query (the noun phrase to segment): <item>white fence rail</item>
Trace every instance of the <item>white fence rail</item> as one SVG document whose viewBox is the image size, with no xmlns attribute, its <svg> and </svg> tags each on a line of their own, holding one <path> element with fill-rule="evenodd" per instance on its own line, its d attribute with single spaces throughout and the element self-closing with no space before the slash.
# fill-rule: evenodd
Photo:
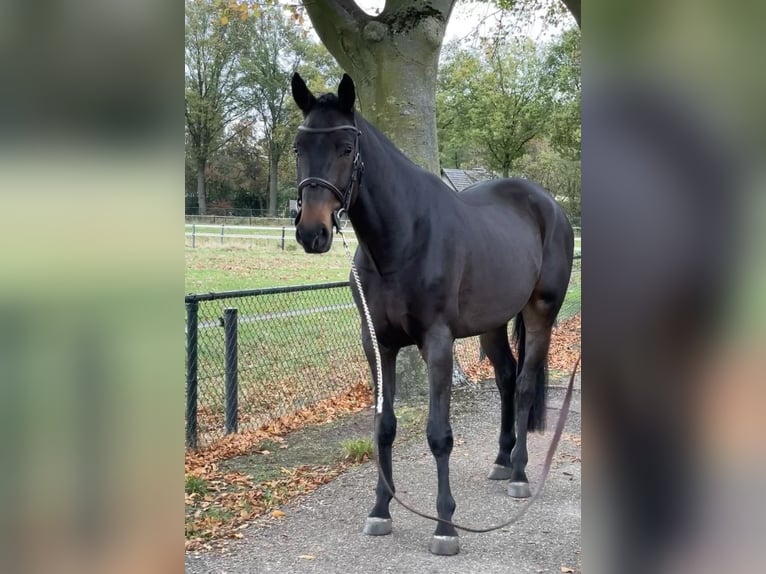
<svg viewBox="0 0 766 574">
<path fill-rule="evenodd" d="M 191 246 L 196 247 L 196 238 L 218 238 L 222 244 L 227 239 L 246 239 L 264 241 L 278 241 L 281 245 L 281 249 L 285 250 L 285 242 L 293 240 L 295 226 L 251 226 L 216 224 L 206 224 L 186 223 L 185 228 L 185 236 L 191 239 Z M 344 231 L 349 243 L 356 243 L 355 232 L 349 224 Z M 579 253 L 581 249 L 580 240 L 580 227 L 575 227 L 575 251 Z"/>
<path fill-rule="evenodd" d="M 228 239 L 244 239 L 264 241 L 275 241 L 281 244 L 281 249 L 285 250 L 285 243 L 293 240 L 295 226 L 251 226 L 216 224 L 187 224 L 185 226 L 185 237 L 191 238 L 191 246 L 196 248 L 197 238 L 218 238 L 222 244 Z M 348 243 L 356 243 L 355 231 L 349 226 L 344 230 Z"/>
</svg>

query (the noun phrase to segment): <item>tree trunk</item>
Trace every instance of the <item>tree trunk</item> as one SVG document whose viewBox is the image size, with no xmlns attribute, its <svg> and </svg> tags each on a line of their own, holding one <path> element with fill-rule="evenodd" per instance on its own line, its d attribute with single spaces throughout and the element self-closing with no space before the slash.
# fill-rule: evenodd
<svg viewBox="0 0 766 574">
<path fill-rule="evenodd" d="M 508 178 L 510 174 L 510 165 L 507 165 L 507 164 L 503 166 L 503 178 Z"/>
<path fill-rule="evenodd" d="M 359 10 L 354 3 L 326 0 L 317 0 L 304 5 L 321 40 L 338 62 L 352 77 L 357 88 L 359 107 L 363 115 L 380 129 L 414 162 L 435 173 L 439 174 L 439 162 L 435 110 L 436 79 L 439 55 L 446 25 L 455 0 L 425 0 L 406 2 L 402 0 L 387 0 L 385 10 L 374 18 Z"/>
<path fill-rule="evenodd" d="M 400 41 L 395 45 L 379 43 L 370 51 L 374 54 L 375 66 L 373 74 L 365 74 L 363 69 L 352 69 L 351 74 L 358 88 L 360 109 L 363 115 L 386 134 L 413 162 L 435 173 L 439 174 L 439 160 L 435 108 L 436 78 L 439 50 L 429 46 L 425 38 L 410 34 L 406 42 Z M 403 53 L 417 53 L 421 45 L 423 52 L 430 51 L 432 62 L 424 63 L 418 60 L 401 59 L 400 51 L 403 44 L 410 45 Z"/>
<path fill-rule="evenodd" d="M 269 172 L 269 194 L 268 215 L 271 217 L 276 217 L 278 193 L 278 159 L 273 151 L 271 151 L 269 159 L 269 163 L 270 167 Z"/>
<path fill-rule="evenodd" d="M 206 160 L 201 159 L 197 161 L 197 188 L 198 210 L 198 215 L 207 215 L 206 192 L 206 187 L 205 174 Z"/>
<path fill-rule="evenodd" d="M 366 119 L 378 128 L 415 163 L 438 175 L 440 171 L 436 123 L 436 81 L 439 55 L 446 25 L 455 0 L 387 0 L 384 11 L 374 18 L 361 11 L 355 3 L 342 0 L 315 0 L 303 3 L 315 30 L 330 53 L 352 78 L 357 89 L 359 108 Z M 417 348 L 412 345 L 401 350 L 397 365 L 420 365 L 420 369 L 412 369 L 404 376 L 405 369 L 397 369 L 397 388 L 428 390 L 428 379 Z"/>
</svg>

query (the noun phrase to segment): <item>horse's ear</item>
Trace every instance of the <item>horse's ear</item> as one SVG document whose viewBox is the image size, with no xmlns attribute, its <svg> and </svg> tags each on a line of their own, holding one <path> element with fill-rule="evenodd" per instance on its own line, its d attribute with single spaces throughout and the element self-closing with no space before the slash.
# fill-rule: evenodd
<svg viewBox="0 0 766 574">
<path fill-rule="evenodd" d="M 306 85 L 304 81 L 297 72 L 293 74 L 291 82 L 292 94 L 294 100 L 299 109 L 302 111 L 304 116 L 307 115 L 317 100 Z"/>
<path fill-rule="evenodd" d="M 344 73 L 338 88 L 338 97 L 340 105 L 342 111 L 347 112 L 352 112 L 355 100 L 355 87 L 352 78 L 348 75 Z"/>
</svg>

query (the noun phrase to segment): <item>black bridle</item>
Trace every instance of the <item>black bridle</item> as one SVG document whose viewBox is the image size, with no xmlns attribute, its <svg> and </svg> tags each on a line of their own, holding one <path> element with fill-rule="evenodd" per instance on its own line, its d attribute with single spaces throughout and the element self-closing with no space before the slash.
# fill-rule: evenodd
<svg viewBox="0 0 766 574">
<path fill-rule="evenodd" d="M 348 184 L 342 191 L 336 185 L 325 179 L 317 177 L 306 177 L 298 183 L 297 192 L 297 202 L 298 210 L 295 220 L 296 227 L 301 219 L 302 195 L 303 189 L 308 186 L 313 187 L 321 186 L 331 191 L 340 202 L 341 206 L 332 212 L 333 225 L 337 231 L 342 231 L 341 219 L 347 217 L 353 193 L 354 184 L 360 182 L 364 167 L 361 157 L 359 138 L 361 133 L 356 124 L 356 120 L 354 116 L 354 125 L 347 124 L 325 128 L 312 128 L 301 125 L 297 130 L 312 133 L 327 133 L 342 130 L 354 130 L 355 134 L 354 146 L 355 154 Z"/>
</svg>

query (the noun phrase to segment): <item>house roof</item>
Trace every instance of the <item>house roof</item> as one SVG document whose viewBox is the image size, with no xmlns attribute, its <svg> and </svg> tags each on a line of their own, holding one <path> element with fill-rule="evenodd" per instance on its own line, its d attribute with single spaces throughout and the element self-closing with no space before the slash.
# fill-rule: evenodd
<svg viewBox="0 0 766 574">
<path fill-rule="evenodd" d="M 467 170 L 459 169 L 443 168 L 441 171 L 443 179 L 452 186 L 454 190 L 459 192 L 472 185 L 477 182 L 496 178 L 493 174 L 484 168 L 479 168 Z"/>
</svg>

